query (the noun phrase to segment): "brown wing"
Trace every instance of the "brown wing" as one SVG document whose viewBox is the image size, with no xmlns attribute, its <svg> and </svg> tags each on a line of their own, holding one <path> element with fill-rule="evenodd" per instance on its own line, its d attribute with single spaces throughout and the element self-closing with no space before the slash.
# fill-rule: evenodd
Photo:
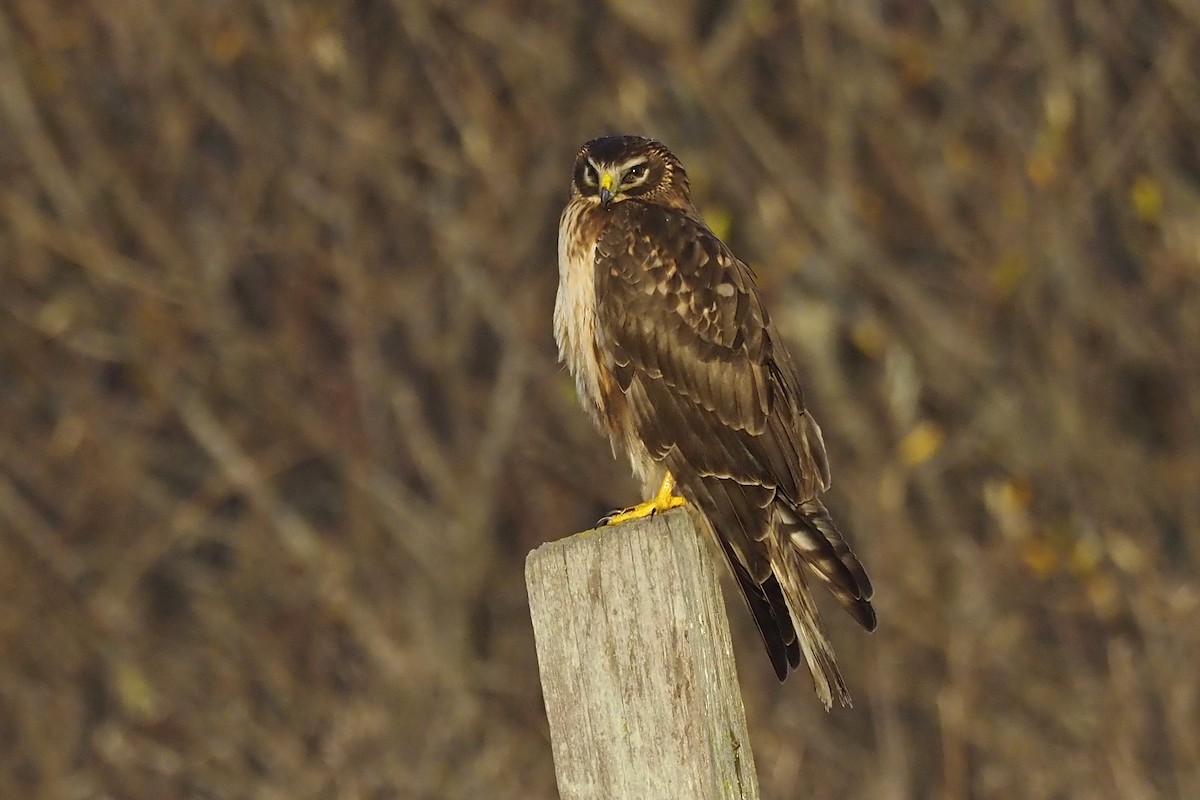
<svg viewBox="0 0 1200 800">
<path fill-rule="evenodd" d="M 655 459 L 665 462 L 686 498 L 699 508 L 715 529 L 781 679 L 799 663 L 800 649 L 788 606 L 786 579 L 796 576 L 779 574 L 780 545 L 769 537 L 790 539 L 798 556 L 833 592 L 845 608 L 869 630 L 875 626 L 869 579 L 816 498 L 829 484 L 828 465 L 819 429 L 805 411 L 799 386 L 785 351 L 775 345 L 769 319 L 761 304 L 750 271 L 704 225 L 671 209 L 625 201 L 612 208 L 615 218 L 596 244 L 599 333 L 617 381 L 627 396 L 639 436 Z"/>
</svg>

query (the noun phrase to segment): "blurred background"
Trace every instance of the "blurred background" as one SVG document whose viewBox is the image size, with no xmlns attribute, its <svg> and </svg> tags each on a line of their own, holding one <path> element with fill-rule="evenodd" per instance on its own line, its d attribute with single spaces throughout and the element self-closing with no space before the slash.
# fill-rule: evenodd
<svg viewBox="0 0 1200 800">
<path fill-rule="evenodd" d="M 824 714 L 804 673 L 778 686 L 737 593 L 727 592 L 755 759 L 764 798 L 1200 798 L 1200 7 L 1176 0 L 1042 2 L 553 2 L 549 0 L 211 0 L 189 3 L 6 0 L 0 7 L 0 796 L 11 798 L 555 798 L 556 793 L 523 577 L 525 553 L 636 499 L 636 486 L 580 410 L 551 339 L 558 221 L 576 148 L 593 135 L 628 131 L 662 139 L 684 160 L 704 216 L 756 270 L 770 309 L 797 358 L 834 464 L 830 506 L 874 577 L 881 628 L 869 637 L 830 604 L 824 608 L 856 707 Z"/>
</svg>

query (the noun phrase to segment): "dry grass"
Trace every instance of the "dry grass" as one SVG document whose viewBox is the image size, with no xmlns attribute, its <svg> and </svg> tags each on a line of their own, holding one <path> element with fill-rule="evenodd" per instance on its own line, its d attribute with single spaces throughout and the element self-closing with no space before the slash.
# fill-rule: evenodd
<svg viewBox="0 0 1200 800">
<path fill-rule="evenodd" d="M 555 791 L 522 578 L 524 552 L 631 500 L 632 484 L 578 409 L 551 347 L 556 228 L 573 152 L 586 137 L 615 130 L 655 134 L 683 156 L 704 211 L 758 271 L 774 312 L 804 362 L 809 396 L 834 452 L 835 509 L 875 577 L 882 628 L 869 638 L 829 615 L 858 706 L 826 717 L 802 679 L 777 687 L 741 608 L 732 617 L 764 797 L 1200 798 L 1200 113 L 1200 14 L 1180 0 L 1049 3 L 664 3 L 440 2 L 436 0 L 172 3 L 11 0 L 0 9 L 0 740 L 0 796 L 30 798 L 175 797 L 552 797 Z"/>
</svg>

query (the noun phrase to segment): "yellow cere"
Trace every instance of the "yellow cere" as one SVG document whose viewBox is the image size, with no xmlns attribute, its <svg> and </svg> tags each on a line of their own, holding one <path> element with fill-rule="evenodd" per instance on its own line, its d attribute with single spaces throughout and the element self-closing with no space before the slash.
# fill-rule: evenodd
<svg viewBox="0 0 1200 800">
<path fill-rule="evenodd" d="M 606 170 L 602 172 L 600 180 L 600 188 L 604 189 L 610 192 L 614 191 L 616 181 L 615 176 L 611 171 Z"/>
</svg>

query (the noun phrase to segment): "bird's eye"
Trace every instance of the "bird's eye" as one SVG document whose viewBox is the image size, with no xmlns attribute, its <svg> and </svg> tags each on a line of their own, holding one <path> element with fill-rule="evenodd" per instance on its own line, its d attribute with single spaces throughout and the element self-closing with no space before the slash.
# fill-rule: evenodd
<svg viewBox="0 0 1200 800">
<path fill-rule="evenodd" d="M 622 178 L 622 183 L 627 185 L 639 182 L 646 177 L 648 168 L 646 163 L 642 162 L 634 165 L 626 170 Z"/>
<path fill-rule="evenodd" d="M 584 184 L 591 187 L 598 185 L 598 174 L 596 169 L 592 164 L 588 163 L 584 165 L 583 178 Z"/>
</svg>

